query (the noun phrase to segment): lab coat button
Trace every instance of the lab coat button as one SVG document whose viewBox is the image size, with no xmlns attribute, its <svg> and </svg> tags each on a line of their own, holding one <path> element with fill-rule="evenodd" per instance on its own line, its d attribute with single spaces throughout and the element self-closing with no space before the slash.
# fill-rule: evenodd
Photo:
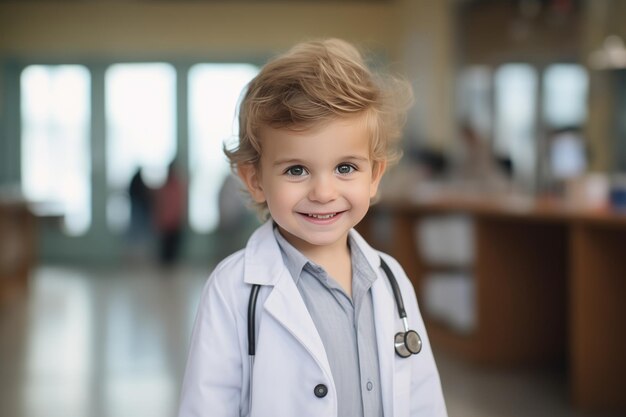
<svg viewBox="0 0 626 417">
<path fill-rule="evenodd" d="M 325 397 L 326 396 L 328 392 L 328 388 L 323 384 L 318 384 L 314 389 L 314 393 L 316 397 L 321 398 Z"/>
</svg>

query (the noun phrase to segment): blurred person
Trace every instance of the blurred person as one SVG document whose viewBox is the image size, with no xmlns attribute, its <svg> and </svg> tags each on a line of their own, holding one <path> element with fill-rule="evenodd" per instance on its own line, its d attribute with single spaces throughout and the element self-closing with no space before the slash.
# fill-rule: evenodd
<svg viewBox="0 0 626 417">
<path fill-rule="evenodd" d="M 240 249 L 245 246 L 245 242 L 252 232 L 259 224 L 253 213 L 248 209 L 242 183 L 235 175 L 229 174 L 224 180 L 218 194 L 219 221 L 217 229 L 215 234 L 219 243 L 217 246 L 217 259 L 220 260 L 234 251 Z"/>
<path fill-rule="evenodd" d="M 167 177 L 163 185 L 155 190 L 154 195 L 155 225 L 158 236 L 159 248 L 159 261 L 164 265 L 169 265 L 174 263 L 179 256 L 186 209 L 186 194 L 185 190 L 186 184 L 180 177 L 176 170 L 175 162 L 172 162 L 168 167 Z"/>
<path fill-rule="evenodd" d="M 509 188 L 513 168 L 510 159 L 497 156 L 493 153 L 488 141 L 480 135 L 474 126 L 465 121 L 460 128 L 460 136 L 458 152 L 456 156 L 452 174 L 455 179 L 463 183 L 464 187 L 473 186 L 482 191 L 489 192 L 491 191 L 500 192 L 508 190 Z"/>
<path fill-rule="evenodd" d="M 257 207 L 269 220 L 256 230 L 245 248 L 220 263 L 206 283 L 195 322 L 181 396 L 179 417 L 198 416 L 384 416 L 442 417 L 447 415 L 439 377 L 411 282 L 396 260 L 371 248 L 353 228 L 365 215 L 387 165 L 397 160 L 396 145 L 411 92 L 405 84 L 389 77 L 382 81 L 370 72 L 356 48 L 343 41 L 334 39 L 300 44 L 268 63 L 249 85 L 241 105 L 239 142 L 237 148 L 225 151 Z"/>
<path fill-rule="evenodd" d="M 403 157 L 401 162 L 398 166 L 386 173 L 381 183 L 381 200 L 416 199 L 427 197 L 441 188 L 449 169 L 449 159 L 440 151 L 421 145 L 416 139 L 409 141 L 403 152 Z"/>
<path fill-rule="evenodd" d="M 142 170 L 139 166 L 132 177 L 128 187 L 128 192 L 130 203 L 130 222 L 128 230 L 128 239 L 131 247 L 129 253 L 134 260 L 142 259 L 147 257 L 153 236 L 152 220 L 153 210 L 151 191 L 143 179 L 142 174 Z"/>
</svg>

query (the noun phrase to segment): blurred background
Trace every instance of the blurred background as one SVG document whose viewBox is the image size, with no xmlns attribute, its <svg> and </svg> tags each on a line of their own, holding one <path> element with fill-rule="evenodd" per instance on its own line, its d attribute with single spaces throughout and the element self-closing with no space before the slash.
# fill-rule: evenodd
<svg viewBox="0 0 626 417">
<path fill-rule="evenodd" d="M 363 48 L 373 68 L 400 74 L 412 83 L 416 99 L 409 113 L 403 141 L 404 159 L 384 179 L 380 200 L 359 228 L 374 245 L 396 255 L 412 278 L 432 342 L 451 416 L 626 416 L 626 326 L 626 70 L 626 0 L 232 0 L 24 0 L 0 2 L 0 416 L 174 416 L 191 329 L 204 280 L 218 261 L 243 245 L 259 222 L 248 209 L 220 149 L 237 135 L 236 108 L 241 90 L 269 57 L 304 39 L 341 37 Z"/>
</svg>

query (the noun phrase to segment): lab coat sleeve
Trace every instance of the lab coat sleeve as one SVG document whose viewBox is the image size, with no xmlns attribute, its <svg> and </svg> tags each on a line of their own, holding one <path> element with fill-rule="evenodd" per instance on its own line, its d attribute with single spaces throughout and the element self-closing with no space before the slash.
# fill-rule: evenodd
<svg viewBox="0 0 626 417">
<path fill-rule="evenodd" d="M 404 270 L 396 260 L 391 257 L 385 257 L 397 277 L 400 284 L 409 322 L 409 328 L 415 329 L 422 339 L 423 345 L 422 350 L 419 354 L 411 356 L 411 374 L 410 417 L 448 417 L 440 379 L 423 319 L 420 313 L 414 289 Z"/>
<path fill-rule="evenodd" d="M 209 278 L 203 291 L 191 339 L 190 349 L 181 393 L 179 417 L 232 417 L 239 416 L 242 391 L 242 364 L 241 345 L 238 334 L 237 315 L 229 292 L 228 279 L 224 276 L 226 266 L 220 265 Z"/>
</svg>

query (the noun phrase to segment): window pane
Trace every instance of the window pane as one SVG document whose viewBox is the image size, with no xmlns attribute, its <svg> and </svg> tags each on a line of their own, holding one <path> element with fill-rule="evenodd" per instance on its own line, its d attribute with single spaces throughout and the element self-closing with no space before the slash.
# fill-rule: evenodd
<svg viewBox="0 0 626 417">
<path fill-rule="evenodd" d="M 515 174 L 527 184 L 531 184 L 534 179 L 536 160 L 536 141 L 535 143 L 537 80 L 537 73 L 530 65 L 522 64 L 507 64 L 499 68 L 495 74 L 495 107 L 496 119 L 494 137 L 494 142 L 496 153 L 503 156 L 510 156 L 512 161 Z"/>
<path fill-rule="evenodd" d="M 189 149 L 190 175 L 190 226 L 196 231 L 205 233 L 214 230 L 219 221 L 218 206 L 218 192 L 230 169 L 222 150 L 223 143 L 238 135 L 237 117 L 237 105 L 242 91 L 246 85 L 258 72 L 258 67 L 246 64 L 199 64 L 191 68 L 189 75 L 189 87 L 190 139 Z"/>
<path fill-rule="evenodd" d="M 85 67 L 73 65 L 49 66 L 34 65 L 25 68 L 21 75 L 22 159 L 22 185 L 24 194 L 28 199 L 40 203 L 41 214 L 59 214 L 64 216 L 64 231 L 71 235 L 79 235 L 85 233 L 90 227 L 91 217 L 90 106 L 90 73 Z"/>
<path fill-rule="evenodd" d="M 164 181 L 168 166 L 176 154 L 176 76 L 174 68 L 170 64 L 152 63 L 148 64 L 115 64 L 106 71 L 106 89 L 107 163 L 107 181 L 110 192 L 107 204 L 107 222 L 113 230 L 121 231 L 127 229 L 129 224 L 129 203 L 127 191 L 132 177 L 138 169 L 142 170 L 143 177 L 149 186 L 156 187 Z"/>
<path fill-rule="evenodd" d="M 556 64 L 548 67 L 544 75 L 543 117 L 548 131 L 546 148 L 548 152 L 548 174 L 555 179 L 565 179 L 575 177 L 586 171 L 587 159 L 582 129 L 587 117 L 587 100 L 588 78 L 587 72 L 581 65 L 573 64 Z"/>
<path fill-rule="evenodd" d="M 585 123 L 587 114 L 587 100 L 588 78 L 587 72 L 581 65 L 573 64 L 556 64 L 548 67 L 545 72 L 544 79 L 544 118 L 548 127 L 555 129 L 566 127 L 579 126 Z"/>
<path fill-rule="evenodd" d="M 491 105 L 491 72 L 489 68 L 484 66 L 470 66 L 462 70 L 459 76 L 458 83 L 458 102 L 457 118 L 460 122 L 472 126 L 482 138 L 487 138 L 491 137 L 492 112 Z"/>
</svg>

